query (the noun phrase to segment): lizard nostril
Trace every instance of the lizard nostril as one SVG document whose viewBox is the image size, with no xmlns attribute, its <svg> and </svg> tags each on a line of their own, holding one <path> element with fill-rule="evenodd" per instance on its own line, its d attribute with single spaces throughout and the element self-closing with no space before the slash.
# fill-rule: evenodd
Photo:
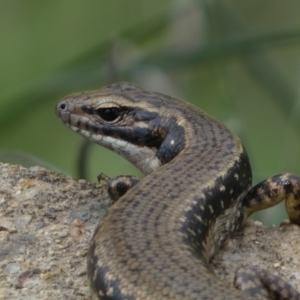
<svg viewBox="0 0 300 300">
<path fill-rule="evenodd" d="M 64 103 L 63 102 L 60 106 L 60 109 L 63 110 L 66 108 L 66 104 Z"/>
<path fill-rule="evenodd" d="M 58 116 L 61 117 L 61 113 L 65 113 L 68 112 L 68 105 L 66 101 L 62 101 L 58 103 L 55 108 L 55 111 Z"/>
<path fill-rule="evenodd" d="M 61 111 L 65 111 L 67 109 L 67 105 L 65 101 L 63 101 L 58 104 L 58 109 Z"/>
</svg>

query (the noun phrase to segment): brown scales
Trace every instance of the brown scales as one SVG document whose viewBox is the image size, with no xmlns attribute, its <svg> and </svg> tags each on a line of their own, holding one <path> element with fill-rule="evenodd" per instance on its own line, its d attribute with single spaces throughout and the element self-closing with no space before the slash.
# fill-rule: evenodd
<svg viewBox="0 0 300 300">
<path fill-rule="evenodd" d="M 247 294 L 263 299 L 300 299 L 299 294 L 289 285 L 266 271 L 253 268 L 238 271 L 235 283 L 245 294 L 233 288 L 209 271 L 209 259 L 232 234 L 241 228 L 246 217 L 255 211 L 272 206 L 286 198 L 286 207 L 292 223 L 300 224 L 300 178 L 291 174 L 277 175 L 259 184 L 251 189 L 251 170 L 247 156 L 239 140 L 221 124 L 193 106 L 182 101 L 159 93 L 150 92 L 130 83 L 116 83 L 100 90 L 75 94 L 65 98 L 56 106 L 56 112 L 63 122 L 73 130 L 108 148 L 112 149 L 137 165 L 147 176 L 136 184 L 128 185 L 128 191 L 114 204 L 98 226 L 92 239 L 88 257 L 88 274 L 94 296 L 100 299 L 233 299 L 247 299 Z M 108 180 L 113 195 L 118 198 L 126 189 L 127 178 Z M 138 124 L 149 127 L 148 133 L 142 143 L 136 136 L 140 136 L 142 129 Z M 118 185 L 122 186 L 122 192 L 113 190 Z"/>
</svg>

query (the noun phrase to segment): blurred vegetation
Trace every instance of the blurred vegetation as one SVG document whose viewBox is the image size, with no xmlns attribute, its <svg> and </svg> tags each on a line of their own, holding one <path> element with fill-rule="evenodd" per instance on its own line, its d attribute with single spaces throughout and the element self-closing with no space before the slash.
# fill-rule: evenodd
<svg viewBox="0 0 300 300">
<path fill-rule="evenodd" d="M 248 151 L 252 164 L 255 183 L 277 173 L 292 172 L 300 175 L 300 107 L 298 83 L 299 79 L 300 37 L 300 2 L 296 0 L 283 1 L 277 0 L 253 1 L 191 0 L 164 1 L 158 0 L 91 0 L 87 1 L 71 0 L 13 0 L 0 2 L 0 37 L 1 45 L 0 66 L 0 160 L 29 166 L 36 164 L 50 166 L 76 177 L 79 150 L 82 144 L 82 138 L 71 132 L 60 123 L 54 113 L 54 105 L 63 96 L 78 91 L 99 88 L 113 81 L 131 81 L 149 89 L 173 95 L 190 101 L 224 123 L 241 138 Z M 122 174 L 137 174 L 136 170 L 127 162 L 106 150 L 94 145 L 88 155 L 89 180 L 96 181 L 96 175 L 101 171 L 110 176 Z M 264 212 L 263 222 L 267 224 L 278 223 L 284 216 L 284 210 L 282 206 Z"/>
</svg>

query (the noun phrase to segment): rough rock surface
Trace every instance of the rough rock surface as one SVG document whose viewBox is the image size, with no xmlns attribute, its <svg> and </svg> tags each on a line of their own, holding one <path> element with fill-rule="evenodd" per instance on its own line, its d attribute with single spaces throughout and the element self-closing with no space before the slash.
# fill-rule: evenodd
<svg viewBox="0 0 300 300">
<path fill-rule="evenodd" d="M 103 216 L 111 204 L 106 191 L 106 187 L 98 184 L 89 183 L 83 180 L 76 181 L 57 172 L 47 170 L 37 167 L 26 169 L 20 166 L 0 164 L 0 299 L 18 299 L 22 300 L 49 299 L 90 299 L 89 289 L 86 274 L 86 258 L 89 241 L 96 225 Z M 235 271 L 241 266 L 256 265 L 268 269 L 272 272 L 280 275 L 300 291 L 300 229 L 296 226 L 287 226 L 279 228 L 266 228 L 258 222 L 248 222 L 247 226 L 244 231 L 228 243 L 220 253 L 213 259 L 212 264 L 217 275 L 232 283 Z"/>
</svg>

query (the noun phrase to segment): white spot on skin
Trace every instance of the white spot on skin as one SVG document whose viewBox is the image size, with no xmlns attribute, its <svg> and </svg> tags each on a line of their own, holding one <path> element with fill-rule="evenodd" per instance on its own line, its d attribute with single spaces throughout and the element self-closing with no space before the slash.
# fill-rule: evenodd
<svg viewBox="0 0 300 300">
<path fill-rule="evenodd" d="M 228 230 L 231 226 L 231 222 L 229 221 L 227 221 L 225 225 L 225 226 Z"/>
<path fill-rule="evenodd" d="M 174 145 L 175 141 L 172 139 L 170 143 L 172 145 Z"/>
<path fill-rule="evenodd" d="M 234 193 L 233 192 L 232 188 L 230 191 L 230 194 Z"/>
<path fill-rule="evenodd" d="M 219 202 L 221 203 L 221 207 L 224 208 L 224 201 L 222 200 Z"/>
<path fill-rule="evenodd" d="M 226 189 L 227 188 L 223 185 L 221 185 L 219 189 L 221 192 L 225 191 Z"/>
<path fill-rule="evenodd" d="M 195 218 L 199 221 L 202 222 L 202 219 L 200 215 L 196 214 L 194 214 Z"/>
<path fill-rule="evenodd" d="M 195 232 L 189 228 L 187 230 L 194 236 L 196 236 Z"/>
<path fill-rule="evenodd" d="M 239 179 L 239 175 L 236 173 L 235 172 L 234 176 L 237 181 Z"/>
<path fill-rule="evenodd" d="M 210 204 L 209 206 L 210 211 L 213 215 L 214 211 L 213 208 Z"/>
<path fill-rule="evenodd" d="M 114 292 L 114 288 L 113 287 L 109 287 L 107 291 L 107 295 L 109 296 L 113 296 Z"/>
</svg>

